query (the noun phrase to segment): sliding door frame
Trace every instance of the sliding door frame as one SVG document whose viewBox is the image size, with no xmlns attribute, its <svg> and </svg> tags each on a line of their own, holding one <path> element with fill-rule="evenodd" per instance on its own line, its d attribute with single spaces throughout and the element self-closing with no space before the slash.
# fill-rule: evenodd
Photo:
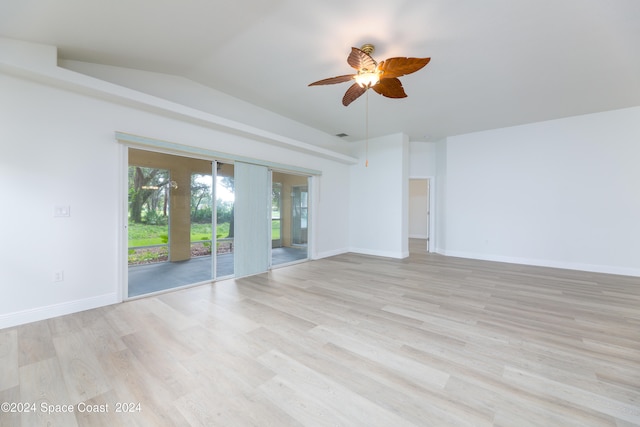
<svg viewBox="0 0 640 427">
<path fill-rule="evenodd" d="M 217 184 L 218 160 L 212 160 L 212 199 L 212 223 L 211 248 L 212 262 L 211 264 L 212 272 L 211 276 L 213 281 L 217 281 L 217 265 L 218 261 L 217 252 L 217 211 L 218 207 L 217 198 Z"/>
</svg>

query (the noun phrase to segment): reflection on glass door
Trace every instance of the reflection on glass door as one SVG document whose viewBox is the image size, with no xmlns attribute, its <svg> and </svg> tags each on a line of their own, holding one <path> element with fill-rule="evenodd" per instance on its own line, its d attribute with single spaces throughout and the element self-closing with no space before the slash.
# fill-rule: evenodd
<svg viewBox="0 0 640 427">
<path fill-rule="evenodd" d="M 282 247 L 281 229 L 282 217 L 281 219 L 282 203 L 282 183 L 274 182 L 272 185 L 272 199 L 271 222 L 272 249 Z"/>
<path fill-rule="evenodd" d="M 308 177 L 273 171 L 272 176 L 272 265 L 280 265 L 307 259 L 308 255 L 307 243 L 308 227 Z"/>
<path fill-rule="evenodd" d="M 234 164 L 216 162 L 216 186 L 215 190 L 216 204 L 216 244 L 215 277 L 217 278 L 230 276 L 234 274 L 234 209 L 235 195 L 234 172 Z"/>
<path fill-rule="evenodd" d="M 211 172 L 207 173 L 198 172 L 191 175 L 190 196 L 190 256 L 189 261 L 195 271 L 196 267 L 198 273 L 193 276 L 194 283 L 212 279 L 212 247 L 214 242 L 212 233 L 213 201 L 213 177 Z"/>
<path fill-rule="evenodd" d="M 292 243 L 295 245 L 307 245 L 308 227 L 308 190 L 306 186 L 297 186 L 293 188 L 292 197 Z"/>
</svg>

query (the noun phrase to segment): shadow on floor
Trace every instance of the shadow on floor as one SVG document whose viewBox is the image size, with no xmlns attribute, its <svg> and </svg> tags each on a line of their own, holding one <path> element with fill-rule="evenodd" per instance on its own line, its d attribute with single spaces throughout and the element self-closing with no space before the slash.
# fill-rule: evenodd
<svg viewBox="0 0 640 427">
<path fill-rule="evenodd" d="M 136 265 L 128 267 L 128 297 L 133 297 L 196 283 L 213 280 L 213 273 L 211 256 L 203 256 L 180 262 L 166 262 L 142 265 Z M 300 248 L 283 247 L 272 249 L 272 266 L 303 260 L 308 257 L 306 247 Z M 234 254 L 217 255 L 217 278 L 233 276 Z"/>
</svg>

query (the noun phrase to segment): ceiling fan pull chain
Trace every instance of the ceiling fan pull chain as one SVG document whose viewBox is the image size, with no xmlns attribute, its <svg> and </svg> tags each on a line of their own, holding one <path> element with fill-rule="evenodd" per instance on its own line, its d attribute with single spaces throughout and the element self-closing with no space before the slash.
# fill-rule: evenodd
<svg viewBox="0 0 640 427">
<path fill-rule="evenodd" d="M 365 167 L 368 167 L 368 156 L 369 134 L 369 104 L 368 89 L 366 92 L 366 131 L 365 152 Z"/>
</svg>

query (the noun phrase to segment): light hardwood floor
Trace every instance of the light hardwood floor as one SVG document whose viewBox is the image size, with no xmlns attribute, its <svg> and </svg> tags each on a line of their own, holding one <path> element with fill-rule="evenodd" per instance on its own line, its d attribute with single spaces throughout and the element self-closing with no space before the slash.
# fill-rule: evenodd
<svg viewBox="0 0 640 427">
<path fill-rule="evenodd" d="M 396 260 L 349 254 L 277 269 L 261 275 L 182 290 L 0 331 L 0 402 L 36 404 L 36 412 L 19 414 L 0 412 L 0 426 L 394 426 L 605 426 L 624 427 L 640 425 L 640 278 L 636 278 L 450 258 L 422 252 L 414 241 L 410 259 Z M 73 404 L 74 413 L 44 413 L 43 407 Z M 80 413 L 84 405 L 108 405 L 108 413 Z M 118 403 L 139 403 L 131 413 L 116 413 Z"/>
</svg>

